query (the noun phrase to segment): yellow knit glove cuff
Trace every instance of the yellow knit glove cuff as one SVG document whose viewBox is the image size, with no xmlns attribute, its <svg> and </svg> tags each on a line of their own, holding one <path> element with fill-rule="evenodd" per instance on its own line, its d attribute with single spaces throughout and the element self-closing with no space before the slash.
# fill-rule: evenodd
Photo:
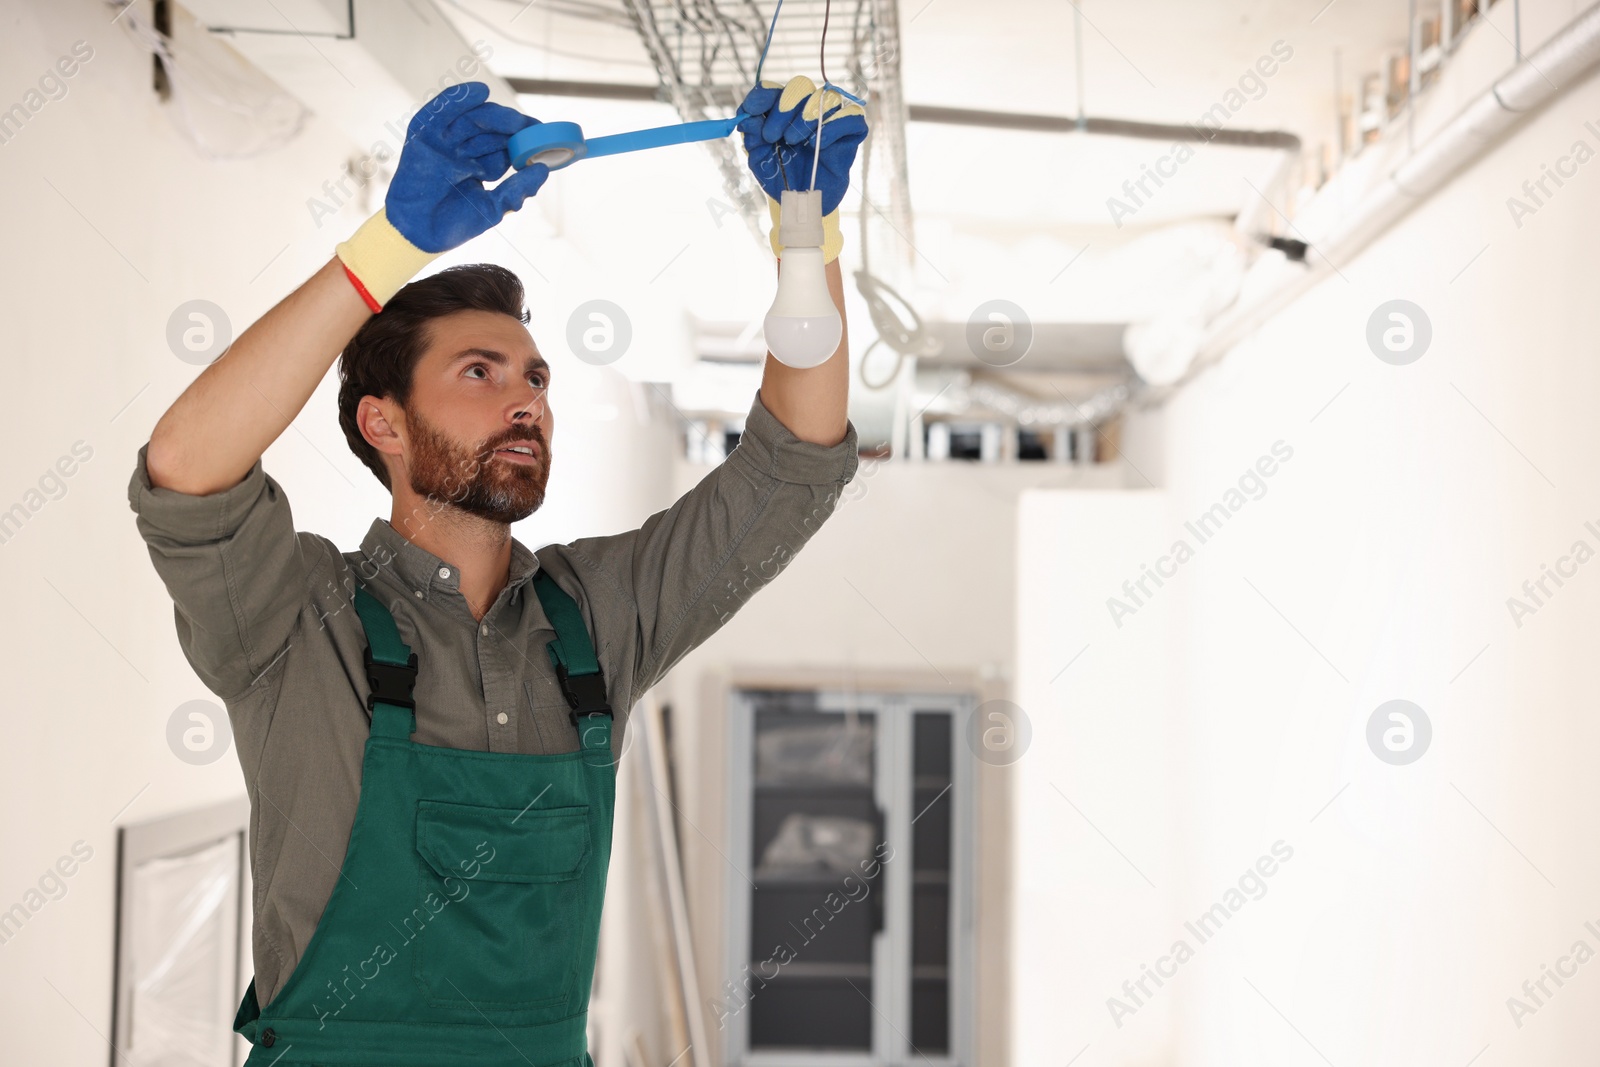
<svg viewBox="0 0 1600 1067">
<path fill-rule="evenodd" d="M 415 246 L 388 221 L 385 208 L 380 208 L 378 212 L 365 221 L 349 239 L 336 245 L 336 254 L 357 283 L 370 308 L 376 312 L 425 266 L 443 253 L 429 253 Z"/>
<path fill-rule="evenodd" d="M 825 264 L 837 259 L 842 250 L 843 238 L 840 226 L 840 209 L 836 209 L 822 218 L 824 237 L 822 248 Z M 780 242 L 781 204 L 768 196 L 768 204 L 772 227 L 769 233 L 769 242 L 775 255 L 781 258 L 783 247 Z"/>
</svg>

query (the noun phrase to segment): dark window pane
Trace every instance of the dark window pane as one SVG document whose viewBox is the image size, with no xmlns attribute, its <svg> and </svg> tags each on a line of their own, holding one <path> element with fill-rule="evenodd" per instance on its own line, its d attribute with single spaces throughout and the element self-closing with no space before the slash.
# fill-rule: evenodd
<svg viewBox="0 0 1600 1067">
<path fill-rule="evenodd" d="M 953 715 L 945 712 L 916 712 L 913 716 L 913 791 L 911 929 L 912 966 L 911 997 L 912 1032 L 910 1042 L 923 1055 L 946 1054 L 949 1047 L 949 971 L 950 887 L 953 797 L 952 776 Z"/>
<path fill-rule="evenodd" d="M 940 778 L 944 782 L 949 782 L 951 771 L 952 738 L 950 727 L 951 716 L 947 713 L 917 712 L 914 719 L 914 770 L 916 774 Z"/>
<path fill-rule="evenodd" d="M 913 967 L 933 966 L 942 967 L 948 964 L 949 930 L 949 906 L 948 885 L 941 879 L 936 882 L 924 881 L 931 876 L 919 873 L 913 887 L 912 922 Z"/>
<path fill-rule="evenodd" d="M 829 962 L 870 964 L 873 915 L 870 902 L 862 896 L 862 883 L 856 880 L 854 901 L 837 886 L 792 884 L 776 884 L 770 879 L 760 879 L 752 897 L 752 967 L 756 974 L 768 975 L 787 961 L 812 963 Z M 766 960 L 774 961 L 760 969 L 754 965 Z"/>
<path fill-rule="evenodd" d="M 943 978 L 914 978 L 912 984 L 911 1027 L 910 1043 L 914 1046 L 913 1053 L 925 1056 L 945 1055 L 949 1053 L 948 981 Z"/>
<path fill-rule="evenodd" d="M 868 1052 L 871 1048 L 872 1014 L 870 981 L 862 978 L 829 978 L 790 974 L 787 967 L 773 980 L 756 990 L 750 1005 L 752 1050 L 786 1050 L 819 1048 Z"/>
<path fill-rule="evenodd" d="M 819 1048 L 871 1051 L 871 968 L 873 936 L 879 925 L 881 820 L 875 800 L 876 720 L 872 713 L 849 715 L 816 711 L 816 693 L 755 692 L 752 817 L 751 973 L 765 980 L 751 1002 L 751 1047 L 773 1050 Z"/>
<path fill-rule="evenodd" d="M 912 826 L 914 867 L 918 871 L 948 872 L 951 865 L 951 791 L 946 784 L 915 789 L 913 814 L 917 819 Z"/>
<path fill-rule="evenodd" d="M 962 430 L 952 429 L 949 436 L 949 455 L 951 459 L 980 460 L 982 455 L 982 434 L 978 429 Z"/>
</svg>

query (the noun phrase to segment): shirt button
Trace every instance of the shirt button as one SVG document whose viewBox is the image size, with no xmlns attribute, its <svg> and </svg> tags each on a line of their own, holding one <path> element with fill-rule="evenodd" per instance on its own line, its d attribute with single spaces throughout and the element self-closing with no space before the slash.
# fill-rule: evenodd
<svg viewBox="0 0 1600 1067">
<path fill-rule="evenodd" d="M 441 567 L 438 572 L 440 578 L 444 579 L 448 579 L 451 573 L 449 567 Z"/>
<path fill-rule="evenodd" d="M 480 629 L 481 636 L 488 636 L 489 628 L 487 624 L 483 624 Z"/>
<path fill-rule="evenodd" d="M 508 717 L 506 713 L 502 712 L 497 715 L 496 719 L 499 724 L 504 725 L 508 722 Z"/>
<path fill-rule="evenodd" d="M 414 594 L 416 598 L 422 598 L 424 594 L 421 590 L 415 590 Z"/>
</svg>

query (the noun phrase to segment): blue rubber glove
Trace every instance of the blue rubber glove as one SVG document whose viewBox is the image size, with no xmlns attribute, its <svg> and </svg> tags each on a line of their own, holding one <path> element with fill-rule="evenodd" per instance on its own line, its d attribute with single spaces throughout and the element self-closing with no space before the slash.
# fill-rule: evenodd
<svg viewBox="0 0 1600 1067">
<path fill-rule="evenodd" d="M 780 202 L 783 189 L 809 190 L 817 136 L 817 113 L 822 95 L 808 77 L 796 76 L 785 87 L 767 81 L 750 91 L 738 110 L 744 117 L 735 128 L 742 132 L 750 170 L 769 197 Z M 859 147 L 869 131 L 862 107 L 826 89 L 830 106 L 821 128 L 821 159 L 817 163 L 817 187 L 821 190 L 823 215 L 832 214 L 843 198 L 849 182 L 849 172 Z"/>
<path fill-rule="evenodd" d="M 511 135 L 540 121 L 488 100 L 489 88 L 484 82 L 466 82 L 447 88 L 426 103 L 408 125 L 406 142 L 384 202 L 387 219 L 411 244 L 428 253 L 443 253 L 490 229 L 537 192 L 548 176 L 550 168 L 540 162 L 521 169 L 491 190 L 483 185 L 502 176 L 511 166 L 508 144 Z"/>
</svg>

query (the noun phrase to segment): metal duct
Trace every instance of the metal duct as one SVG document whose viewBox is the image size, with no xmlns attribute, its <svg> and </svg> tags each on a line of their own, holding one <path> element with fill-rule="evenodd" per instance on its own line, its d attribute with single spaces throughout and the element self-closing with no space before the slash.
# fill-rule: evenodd
<svg viewBox="0 0 1600 1067">
<path fill-rule="evenodd" d="M 1140 386 L 1135 380 L 1120 381 L 1104 388 L 1077 404 L 1066 400 L 1059 402 L 1044 401 L 992 380 L 966 376 L 958 389 L 957 413 L 977 407 L 1000 413 L 1022 427 L 1061 426 L 1077 427 L 1098 425 L 1113 418 L 1125 408 Z M 959 400 L 964 396 L 966 404 L 960 407 Z"/>
</svg>

